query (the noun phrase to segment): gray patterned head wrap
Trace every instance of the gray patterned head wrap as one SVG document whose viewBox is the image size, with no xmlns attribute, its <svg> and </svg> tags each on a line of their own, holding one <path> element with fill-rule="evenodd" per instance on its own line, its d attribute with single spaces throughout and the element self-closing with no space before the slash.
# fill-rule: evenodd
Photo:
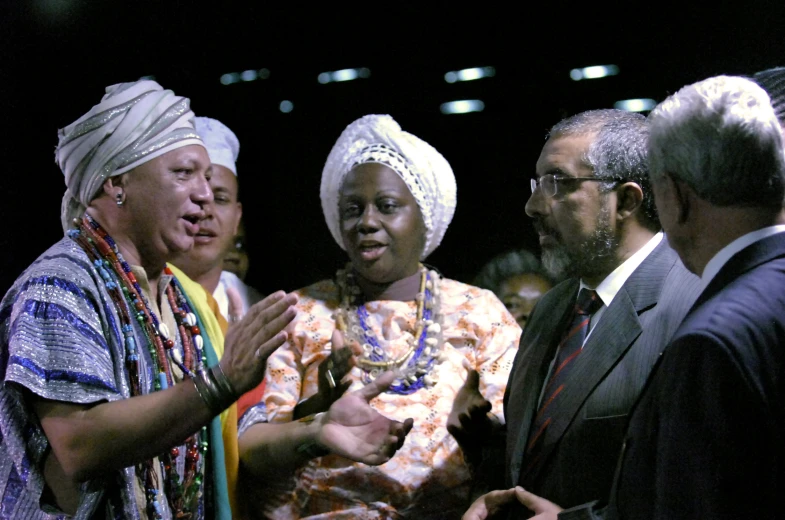
<svg viewBox="0 0 785 520">
<path fill-rule="evenodd" d="M 67 188 L 61 207 L 61 221 L 65 231 L 70 227 L 73 218 L 81 216 L 87 206 L 96 196 L 107 178 L 119 175 L 174 149 L 193 144 L 203 145 L 193 126 L 189 99 L 176 95 L 170 90 L 165 90 L 155 81 L 142 80 L 135 82 L 117 84 L 107 87 L 101 102 L 73 123 L 58 132 L 59 142 L 55 152 L 56 160 L 64 175 Z"/>
<path fill-rule="evenodd" d="M 426 228 L 425 245 L 421 259 L 428 257 L 440 244 L 455 212 L 456 204 L 456 182 L 452 168 L 444 157 L 432 146 L 415 136 L 402 130 L 397 122 L 390 115 L 366 115 L 347 126 L 340 136 L 329 154 L 322 173 L 320 192 L 323 212 L 329 229 L 338 245 L 345 250 L 341 234 L 339 207 L 339 192 L 345 177 L 354 166 L 365 163 L 379 163 L 391 168 L 402 178 L 417 202 Z"/>
</svg>

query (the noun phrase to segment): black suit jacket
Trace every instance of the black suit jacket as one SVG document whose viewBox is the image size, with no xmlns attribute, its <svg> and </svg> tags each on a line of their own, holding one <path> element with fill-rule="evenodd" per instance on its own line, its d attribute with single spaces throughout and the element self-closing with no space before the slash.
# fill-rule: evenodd
<svg viewBox="0 0 785 520">
<path fill-rule="evenodd" d="M 785 232 L 752 244 L 734 255 L 703 292 L 659 361 L 632 415 L 608 516 L 629 519 L 764 519 L 783 518 L 782 500 L 785 495 L 785 364 Z"/>
<path fill-rule="evenodd" d="M 664 238 L 627 280 L 593 329 L 580 356 L 573 361 L 570 378 L 551 412 L 553 421 L 546 431 L 539 463 L 524 475 L 521 470 L 528 465 L 524 452 L 539 396 L 559 339 L 566 324 L 579 287 L 579 280 L 566 280 L 548 292 L 537 304 L 526 326 L 509 380 L 504 400 L 504 410 L 507 428 L 506 462 L 508 486 L 520 484 L 530 491 L 566 508 L 608 497 L 628 420 L 628 415 L 658 356 L 680 323 L 699 291 L 699 278 L 688 272 Z M 530 512 L 517 504 L 510 518 L 528 517 Z"/>
</svg>

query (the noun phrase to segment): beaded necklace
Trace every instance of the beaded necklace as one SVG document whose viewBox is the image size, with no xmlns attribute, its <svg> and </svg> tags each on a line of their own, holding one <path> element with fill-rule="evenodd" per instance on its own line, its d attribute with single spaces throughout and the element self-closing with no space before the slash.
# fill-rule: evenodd
<svg viewBox="0 0 785 520">
<path fill-rule="evenodd" d="M 164 390 L 175 383 L 170 361 L 177 365 L 184 374 L 190 377 L 204 366 L 203 340 L 195 315 L 191 310 L 183 293 L 173 279 L 166 287 L 166 298 L 174 314 L 183 352 L 176 348 L 167 326 L 156 316 L 128 264 L 124 259 L 112 237 L 91 217 L 85 214 L 81 220 L 73 219 L 77 229 L 68 230 L 68 235 L 85 251 L 104 282 L 120 318 L 124 337 L 126 361 L 132 396 L 143 395 L 138 348 L 134 334 L 133 320 L 137 321 L 149 352 L 154 374 L 153 391 Z M 198 515 L 205 461 L 200 464 L 200 451 L 206 455 L 208 447 L 206 426 L 186 440 L 185 470 L 182 482 L 177 471 L 178 448 L 174 447 L 160 457 L 164 471 L 164 490 L 171 510 L 175 518 L 191 518 Z M 154 519 L 162 519 L 159 486 L 153 460 L 148 460 L 136 466 L 137 476 L 143 484 L 147 502 L 147 514 Z M 165 274 L 172 275 L 171 271 L 165 267 Z"/>
<path fill-rule="evenodd" d="M 375 334 L 368 323 L 369 315 L 362 292 L 356 282 L 356 275 L 349 262 L 345 269 L 338 271 L 336 278 L 340 292 L 341 306 L 337 313 L 337 326 L 344 334 L 349 341 L 357 341 L 362 347 L 363 351 L 356 363 L 363 371 L 363 381 L 367 384 L 387 370 L 397 371 L 397 377 L 387 391 L 400 394 L 411 394 L 424 387 L 432 387 L 438 381 L 430 373 L 434 366 L 442 360 L 442 317 L 439 311 L 440 303 L 439 274 L 420 265 L 420 284 L 418 293 L 415 298 L 417 309 L 414 333 L 409 341 L 409 347 L 403 355 L 395 359 L 390 358 L 380 339 Z"/>
</svg>

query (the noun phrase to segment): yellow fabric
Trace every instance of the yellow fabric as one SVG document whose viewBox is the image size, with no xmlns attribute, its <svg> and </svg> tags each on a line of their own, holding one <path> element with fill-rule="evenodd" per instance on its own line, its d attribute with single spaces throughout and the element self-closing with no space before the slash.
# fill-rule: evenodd
<svg viewBox="0 0 785 520">
<path fill-rule="evenodd" d="M 217 303 L 213 297 L 199 284 L 190 279 L 186 274 L 172 264 L 167 264 L 178 280 L 191 301 L 196 307 L 204 328 L 203 333 L 207 334 L 219 359 L 223 356 L 224 348 L 224 338 L 228 328 L 228 323 L 219 312 Z M 239 464 L 239 454 L 237 428 L 237 407 L 235 403 L 221 414 L 222 430 L 222 436 L 224 444 L 225 462 L 230 504 L 233 512 L 237 512 L 237 488 Z M 235 514 L 235 518 L 239 517 Z"/>
</svg>

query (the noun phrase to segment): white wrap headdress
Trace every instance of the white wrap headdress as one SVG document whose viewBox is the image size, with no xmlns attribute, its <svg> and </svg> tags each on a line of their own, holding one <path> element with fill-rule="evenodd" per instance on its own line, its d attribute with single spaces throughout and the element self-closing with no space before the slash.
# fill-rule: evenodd
<svg viewBox="0 0 785 520">
<path fill-rule="evenodd" d="M 64 231 L 71 227 L 73 218 L 81 216 L 86 207 L 99 192 L 106 179 L 126 172 L 152 159 L 177 148 L 193 144 L 203 145 L 193 126 L 193 113 L 190 109 L 190 99 L 175 95 L 171 90 L 165 90 L 155 81 L 141 80 L 136 82 L 122 83 L 107 87 L 101 102 L 73 123 L 58 132 L 59 142 L 55 152 L 56 160 L 64 175 L 67 188 L 61 207 L 61 219 Z"/>
<path fill-rule="evenodd" d="M 452 168 L 444 157 L 433 147 L 421 139 L 401 129 L 398 123 L 390 115 L 366 115 L 347 126 L 340 136 L 329 154 L 322 173 L 320 192 L 322 207 L 326 222 L 335 240 L 342 249 L 346 249 L 342 239 L 339 208 L 339 192 L 346 175 L 354 166 L 364 163 L 380 163 L 394 170 L 402 179 L 414 197 L 420 209 L 426 229 L 425 244 L 421 259 L 428 257 L 440 244 L 455 212 L 456 204 L 456 182 Z"/>
<path fill-rule="evenodd" d="M 208 153 L 211 163 L 226 167 L 237 177 L 237 172 L 236 163 L 239 153 L 240 144 L 238 139 L 234 133 L 224 124 L 216 119 L 205 117 L 194 117 L 195 130 L 201 138 L 204 143 Z"/>
</svg>

